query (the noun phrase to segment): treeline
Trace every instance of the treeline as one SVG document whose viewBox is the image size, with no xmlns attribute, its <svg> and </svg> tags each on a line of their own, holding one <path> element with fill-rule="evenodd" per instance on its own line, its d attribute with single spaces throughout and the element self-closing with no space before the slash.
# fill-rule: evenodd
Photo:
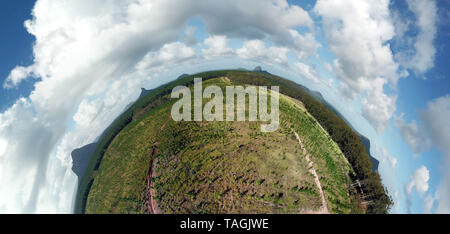
<svg viewBox="0 0 450 234">
<path fill-rule="evenodd" d="M 83 176 L 79 182 L 75 200 L 74 212 L 79 214 L 85 213 L 86 203 L 89 195 L 90 189 L 94 181 L 94 174 L 98 169 L 105 153 L 111 143 L 118 134 L 130 123 L 134 120 L 136 120 L 141 117 L 152 108 L 156 107 L 164 96 L 170 94 L 173 88 L 180 85 L 185 86 L 193 85 L 194 78 L 202 78 L 206 80 L 226 75 L 227 71 L 210 71 L 184 77 L 159 87 L 143 97 L 139 99 L 128 109 L 117 118 L 105 131 L 98 143 L 95 149 Z"/>
<path fill-rule="evenodd" d="M 118 117 L 110 126 L 105 132 L 98 143 L 92 155 L 84 174 L 78 184 L 75 203 L 75 213 L 80 214 L 85 213 L 85 207 L 88 197 L 90 189 L 94 181 L 93 175 L 95 171 L 97 171 L 99 167 L 104 154 L 114 138 L 118 133 L 122 130 L 132 121 L 133 113 L 133 109 L 129 109 Z"/>
<path fill-rule="evenodd" d="M 362 181 L 362 189 L 367 200 L 374 202 L 367 206 L 367 213 L 387 213 L 393 204 L 392 200 L 388 193 L 387 189 L 383 186 L 380 175 L 376 172 L 372 171 L 372 163 L 359 136 L 344 120 L 340 118 L 329 108 L 324 104 L 312 96 L 307 88 L 285 79 L 275 76 L 261 73 L 247 72 L 240 72 L 232 71 L 228 73 L 228 78 L 235 83 L 256 85 L 259 86 L 280 86 L 280 92 L 284 94 L 302 101 L 310 114 L 315 117 L 324 129 L 329 133 L 331 137 L 338 145 L 346 157 L 353 168 L 356 175 L 351 175 L 353 181 Z"/>
</svg>

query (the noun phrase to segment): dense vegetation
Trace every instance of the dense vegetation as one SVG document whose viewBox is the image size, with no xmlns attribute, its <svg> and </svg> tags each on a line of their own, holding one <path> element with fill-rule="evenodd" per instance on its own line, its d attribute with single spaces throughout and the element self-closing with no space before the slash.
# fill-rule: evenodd
<svg viewBox="0 0 450 234">
<path fill-rule="evenodd" d="M 348 160 L 352 167 L 352 172 L 348 174 L 352 180 L 351 182 L 362 181 L 362 188 L 364 195 L 375 202 L 367 206 L 367 213 L 386 213 L 392 204 L 392 200 L 388 195 L 386 188 L 382 184 L 379 174 L 371 171 L 372 165 L 358 135 L 341 119 L 325 105 L 316 99 L 303 87 L 293 82 L 269 74 L 237 71 L 213 71 L 185 77 L 174 81 L 153 91 L 148 95 L 140 99 L 124 113 L 114 122 L 100 141 L 87 169 L 81 181 L 77 192 L 75 212 L 84 214 L 87 201 L 90 191 L 98 172 L 100 163 L 102 162 L 103 157 L 113 141 L 124 129 L 128 129 L 140 122 L 157 109 L 162 108 L 163 104 L 169 101 L 168 96 L 173 88 L 178 85 L 192 85 L 194 77 L 200 77 L 206 80 L 217 77 L 226 76 L 235 84 L 245 84 L 270 86 L 275 85 L 280 86 L 280 92 L 291 97 L 302 101 L 308 111 L 320 124 L 329 134 L 332 140 L 337 143 L 340 149 Z M 347 212 L 351 205 L 344 205 L 342 200 L 337 199 L 335 203 L 331 202 L 336 205 L 335 212 Z M 330 193 L 328 197 L 336 196 L 339 197 L 343 193 L 329 189 Z M 339 183 L 344 183 L 348 187 L 351 183 L 341 179 Z M 353 212 L 357 206 L 353 205 Z M 352 196 L 351 189 L 349 188 L 350 195 Z M 353 203 L 357 199 L 351 199 Z M 331 168 L 335 167 L 327 165 Z"/>
</svg>

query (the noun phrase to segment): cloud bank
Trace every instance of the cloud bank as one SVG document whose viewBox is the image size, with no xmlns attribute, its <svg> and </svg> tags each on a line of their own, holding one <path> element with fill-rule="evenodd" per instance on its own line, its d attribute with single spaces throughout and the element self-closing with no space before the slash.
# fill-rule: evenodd
<svg viewBox="0 0 450 234">
<path fill-rule="evenodd" d="M 336 56 L 333 65 L 337 77 L 342 83 L 341 88 L 344 95 L 350 99 L 354 99 L 359 95 L 365 93 L 366 95 L 363 99 L 363 115 L 375 128 L 379 132 L 383 131 L 396 109 L 395 102 L 397 97 L 384 94 L 384 86 L 389 83 L 395 85 L 399 78 L 398 65 L 395 61 L 388 41 L 395 37 L 395 29 L 389 12 L 389 0 L 371 1 L 348 1 L 344 2 L 329 0 L 319 0 L 314 8 L 315 12 L 322 17 L 323 28 L 327 37 L 330 49 Z"/>
</svg>

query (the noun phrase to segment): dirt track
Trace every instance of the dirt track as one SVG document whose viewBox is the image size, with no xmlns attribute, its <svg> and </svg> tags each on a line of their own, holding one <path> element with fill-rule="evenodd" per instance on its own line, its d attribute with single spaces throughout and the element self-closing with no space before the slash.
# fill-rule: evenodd
<svg viewBox="0 0 450 234">
<path fill-rule="evenodd" d="M 156 148 L 153 148 L 152 158 L 150 162 L 149 172 L 147 176 L 147 189 L 148 193 L 147 208 L 149 213 L 152 214 L 159 214 L 159 210 L 157 206 L 157 204 L 154 198 L 155 194 L 155 192 L 153 188 L 152 178 L 154 173 L 154 161 L 153 157 L 156 151 Z"/>
<path fill-rule="evenodd" d="M 316 171 L 313 166 L 313 162 L 310 159 L 310 155 L 305 148 L 298 134 L 292 129 L 303 151 L 303 155 L 306 155 L 306 159 L 308 163 L 309 172 L 313 174 L 315 178 L 315 182 L 317 187 L 318 187 L 320 196 L 321 197 L 322 205 L 318 211 L 307 211 L 304 213 L 317 214 L 329 214 L 328 206 L 326 201 L 318 175 Z"/>
<path fill-rule="evenodd" d="M 156 141 L 153 145 L 152 152 L 150 160 L 149 171 L 147 175 L 147 192 L 146 199 L 147 209 L 148 213 L 153 214 L 159 214 L 160 212 L 158 208 L 158 206 L 154 198 L 155 196 L 155 191 L 153 186 L 152 179 L 154 175 L 154 171 L 155 167 L 154 162 L 154 158 L 156 154 L 158 145 L 160 143 Z M 163 130 L 166 125 L 168 121 L 168 120 L 159 128 L 159 132 Z"/>
</svg>

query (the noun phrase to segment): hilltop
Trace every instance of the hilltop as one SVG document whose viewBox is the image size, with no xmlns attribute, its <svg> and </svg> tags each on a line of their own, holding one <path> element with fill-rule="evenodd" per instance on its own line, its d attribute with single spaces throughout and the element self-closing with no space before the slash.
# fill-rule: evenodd
<svg viewBox="0 0 450 234">
<path fill-rule="evenodd" d="M 99 142 L 77 192 L 76 211 L 84 213 L 231 213 L 249 212 L 254 213 L 310 213 L 324 211 L 325 206 L 330 213 L 386 213 L 392 203 L 377 173 L 371 171 L 372 165 L 359 136 L 341 119 L 326 106 L 297 84 L 266 73 L 228 70 L 203 73 L 184 77 L 156 89 L 142 97 L 115 121 Z M 178 85 L 192 85 L 194 75 L 216 85 L 278 85 L 282 94 L 280 105 L 282 126 L 279 131 L 269 134 L 261 134 L 257 130 L 260 123 L 238 122 L 199 122 L 174 122 L 167 116 L 174 101 L 168 97 L 172 88 Z M 373 199 L 370 204 L 363 199 L 367 194 Z M 363 185 L 355 188 L 354 181 L 364 181 Z"/>
</svg>

